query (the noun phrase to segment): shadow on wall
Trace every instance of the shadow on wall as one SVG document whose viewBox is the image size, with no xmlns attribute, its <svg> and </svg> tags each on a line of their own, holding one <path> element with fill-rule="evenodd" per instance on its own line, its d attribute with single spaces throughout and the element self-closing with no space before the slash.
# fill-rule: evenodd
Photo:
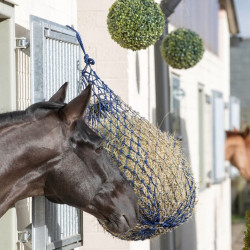
<svg viewBox="0 0 250 250">
<path fill-rule="evenodd" d="M 18 249 L 29 250 L 33 249 L 32 248 L 30 240 L 32 239 L 28 238 L 30 239 L 26 239 L 22 233 L 29 232 L 30 234 L 32 230 L 31 218 L 31 207 L 30 203 L 32 202 L 30 197 L 19 201 L 15 204 L 17 220 L 17 231 L 19 232 L 18 235 L 18 241 L 17 243 Z"/>
<path fill-rule="evenodd" d="M 250 193 L 250 182 L 246 182 L 241 176 L 239 176 L 232 179 L 231 180 L 231 200 L 232 214 L 238 215 L 245 216 L 245 212 L 250 209 L 250 199 L 249 201 Z"/>
<path fill-rule="evenodd" d="M 196 250 L 197 248 L 197 235 L 196 226 L 195 213 L 192 218 L 182 225 L 176 229 L 175 228 L 174 235 L 175 246 L 174 250 Z M 180 119 L 181 127 L 182 142 L 183 150 L 188 159 L 190 159 L 190 155 L 187 130 L 186 129 L 186 124 L 184 119 Z"/>
<path fill-rule="evenodd" d="M 175 230 L 174 235 L 175 233 L 175 246 L 174 250 L 197 250 L 197 245 L 196 226 L 195 215 L 193 215 L 193 217 L 187 222 L 182 225 L 176 229 Z"/>
<path fill-rule="evenodd" d="M 150 242 L 150 249 L 153 250 L 197 250 L 197 235 L 195 215 L 182 225 L 175 229 L 171 232 L 152 239 Z M 190 158 L 190 154 L 188 141 L 188 137 L 187 133 L 185 120 L 178 117 L 179 121 L 179 127 L 172 127 L 173 131 L 176 131 L 177 138 L 182 138 L 183 151 L 189 160 Z M 170 114 L 170 120 L 172 116 L 176 121 L 176 115 Z M 171 122 L 172 126 L 174 124 L 172 120 Z"/>
</svg>

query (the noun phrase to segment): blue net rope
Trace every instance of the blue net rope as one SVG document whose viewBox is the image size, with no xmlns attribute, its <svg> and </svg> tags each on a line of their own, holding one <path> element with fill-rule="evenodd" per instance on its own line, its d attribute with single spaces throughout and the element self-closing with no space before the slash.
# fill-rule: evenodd
<svg viewBox="0 0 250 250">
<path fill-rule="evenodd" d="M 106 141 L 105 148 L 121 171 L 132 186 L 139 199 L 139 207 L 140 217 L 137 226 L 123 235 L 113 234 L 115 236 L 125 240 L 141 240 L 148 239 L 171 230 L 188 220 L 192 216 L 196 201 L 196 186 L 189 162 L 182 152 L 180 144 L 172 134 L 162 132 L 142 117 L 130 107 L 103 82 L 92 68 L 95 62 L 85 51 L 79 32 L 68 26 L 67 27 L 74 31 L 81 47 L 84 55 L 85 66 L 81 73 L 81 83 L 84 89 L 90 83 L 92 86 L 92 96 L 88 109 L 86 118 L 89 126 Z M 104 226 L 103 221 L 98 221 Z"/>
</svg>

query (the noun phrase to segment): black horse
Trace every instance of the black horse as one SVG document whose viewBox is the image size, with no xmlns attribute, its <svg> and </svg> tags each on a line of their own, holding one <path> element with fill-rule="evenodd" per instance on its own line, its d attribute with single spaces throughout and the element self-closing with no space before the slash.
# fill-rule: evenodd
<svg viewBox="0 0 250 250">
<path fill-rule="evenodd" d="M 44 195 L 50 200 L 56 203 L 71 205 L 87 212 L 104 221 L 108 229 L 116 233 L 123 233 L 134 227 L 137 223 L 138 213 L 137 197 L 132 189 L 122 176 L 117 167 L 113 165 L 103 148 L 103 140 L 87 126 L 82 117 L 91 96 L 91 89 L 90 85 L 77 97 L 67 104 L 63 104 L 66 93 L 67 83 L 65 83 L 49 101 L 34 104 L 24 111 L 19 111 L 0 114 L 0 217 L 19 200 L 28 197 Z"/>
</svg>

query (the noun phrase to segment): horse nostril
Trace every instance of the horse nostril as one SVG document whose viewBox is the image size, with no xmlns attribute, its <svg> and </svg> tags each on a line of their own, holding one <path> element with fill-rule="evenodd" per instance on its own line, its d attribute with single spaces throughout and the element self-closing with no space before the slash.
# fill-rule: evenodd
<svg viewBox="0 0 250 250">
<path fill-rule="evenodd" d="M 129 228 L 133 228 L 137 225 L 138 219 L 137 214 L 135 214 L 135 217 L 131 217 L 129 220 L 128 217 L 126 215 L 122 215 L 121 220 L 123 220 L 125 224 L 126 223 L 129 227 Z"/>
<path fill-rule="evenodd" d="M 130 226 L 130 224 L 126 216 L 124 215 L 122 215 L 124 218 L 128 226 Z"/>
<path fill-rule="evenodd" d="M 139 205 L 137 203 L 136 212 L 136 220 L 138 221 L 140 217 L 139 210 Z"/>
</svg>

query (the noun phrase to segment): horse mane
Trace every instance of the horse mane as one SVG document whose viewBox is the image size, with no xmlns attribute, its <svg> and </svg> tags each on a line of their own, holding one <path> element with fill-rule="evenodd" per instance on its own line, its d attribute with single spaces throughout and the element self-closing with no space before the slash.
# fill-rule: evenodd
<svg viewBox="0 0 250 250">
<path fill-rule="evenodd" d="M 245 129 L 244 133 L 243 131 L 244 135 L 245 138 L 249 136 L 250 134 L 250 128 L 248 125 Z"/>
<path fill-rule="evenodd" d="M 226 134 L 228 138 L 231 137 L 240 136 L 244 138 L 244 133 L 239 131 L 226 131 Z"/>
<path fill-rule="evenodd" d="M 241 131 L 236 131 L 238 130 L 234 131 L 236 130 L 230 131 L 226 131 L 227 138 L 235 136 L 240 136 L 244 138 L 242 139 L 246 139 L 246 136 L 247 138 L 250 134 L 250 129 L 248 125 L 245 130 L 243 132 Z"/>
<path fill-rule="evenodd" d="M 60 109 L 66 105 L 61 103 L 47 102 L 40 102 L 30 105 L 27 109 L 22 111 L 18 111 L 8 112 L 0 114 L 0 131 L 3 129 L 13 125 L 18 125 L 20 124 L 29 122 L 31 118 L 32 118 L 40 111 L 49 111 L 55 109 Z"/>
<path fill-rule="evenodd" d="M 24 123 L 27 119 L 26 112 L 24 111 L 15 111 L 13 112 L 9 112 L 0 114 L 0 129 L 5 128 L 13 124 L 17 124 Z"/>
<path fill-rule="evenodd" d="M 28 107 L 25 111 L 27 114 L 31 114 L 32 115 L 36 113 L 36 111 L 40 110 L 44 110 L 59 109 L 65 106 L 65 104 L 64 103 L 48 102 L 40 102 L 38 103 L 32 104 L 32 105 Z"/>
</svg>

